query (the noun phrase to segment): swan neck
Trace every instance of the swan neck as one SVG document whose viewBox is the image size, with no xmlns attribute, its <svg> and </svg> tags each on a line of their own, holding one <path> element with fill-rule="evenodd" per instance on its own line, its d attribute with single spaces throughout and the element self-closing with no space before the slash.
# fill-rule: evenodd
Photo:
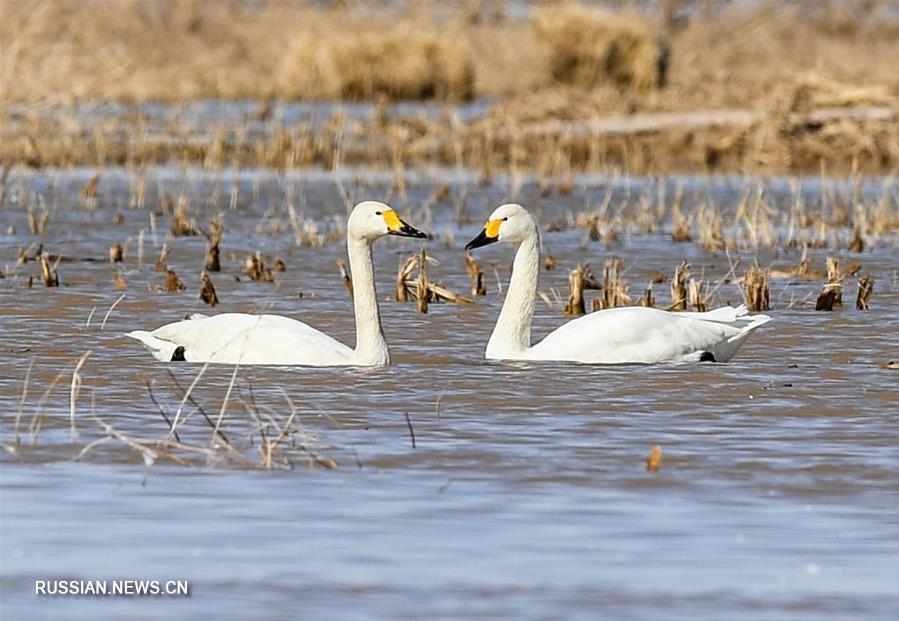
<svg viewBox="0 0 899 621">
<path fill-rule="evenodd" d="M 486 354 L 488 358 L 513 358 L 527 351 L 530 347 L 531 328 L 535 307 L 535 302 L 539 272 L 539 238 L 535 229 L 532 234 L 520 243 L 514 259 L 513 268 L 505 300 L 499 317 L 488 344 Z"/>
<path fill-rule="evenodd" d="M 348 237 L 348 253 L 353 285 L 353 298 L 356 328 L 356 337 L 355 358 L 359 364 L 382 365 L 389 364 L 389 353 L 381 324 L 374 276 L 371 244 L 367 239 Z"/>
</svg>

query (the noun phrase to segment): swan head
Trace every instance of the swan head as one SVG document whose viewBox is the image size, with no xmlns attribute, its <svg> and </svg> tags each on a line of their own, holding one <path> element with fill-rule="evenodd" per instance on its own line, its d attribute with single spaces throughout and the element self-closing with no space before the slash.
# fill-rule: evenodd
<svg viewBox="0 0 899 621">
<path fill-rule="evenodd" d="M 371 242 L 379 238 L 389 235 L 426 239 L 429 235 L 405 223 L 388 204 L 377 201 L 362 201 L 355 206 L 349 218 L 347 231 L 349 236 L 360 238 Z"/>
<path fill-rule="evenodd" d="M 537 227 L 536 222 L 529 212 L 519 204 L 510 203 L 502 205 L 494 210 L 481 232 L 465 246 L 466 250 L 481 247 L 496 242 L 520 243 L 537 233 Z"/>
</svg>

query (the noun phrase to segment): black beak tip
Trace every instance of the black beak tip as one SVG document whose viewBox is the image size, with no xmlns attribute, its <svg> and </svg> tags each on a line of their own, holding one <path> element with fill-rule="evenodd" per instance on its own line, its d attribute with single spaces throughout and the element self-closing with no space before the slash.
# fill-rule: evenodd
<svg viewBox="0 0 899 621">
<path fill-rule="evenodd" d="M 477 248 L 496 242 L 498 238 L 494 238 L 488 237 L 485 230 L 482 230 L 477 236 L 466 244 L 465 251 Z"/>
</svg>

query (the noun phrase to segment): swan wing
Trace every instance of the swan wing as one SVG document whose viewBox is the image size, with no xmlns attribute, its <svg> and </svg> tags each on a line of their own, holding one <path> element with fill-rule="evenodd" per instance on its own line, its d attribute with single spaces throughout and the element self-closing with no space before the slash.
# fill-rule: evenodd
<svg viewBox="0 0 899 621">
<path fill-rule="evenodd" d="M 738 308 L 725 307 L 705 313 L 673 313 L 645 307 L 625 307 L 598 311 L 568 322 L 548 335 L 544 340 L 530 349 L 530 358 L 548 360 L 565 360 L 589 363 L 644 363 L 700 360 L 705 352 L 712 355 L 716 361 L 724 362 L 730 359 L 751 331 L 771 319 L 763 315 L 749 316 L 744 307 Z"/>
<path fill-rule="evenodd" d="M 189 362 L 206 362 L 249 365 L 257 364 L 327 366 L 352 364 L 354 350 L 302 322 L 282 316 L 228 313 L 207 317 L 196 317 L 165 325 L 152 332 L 132 332 L 127 335 L 139 340 L 160 360 L 170 361 L 179 356 Z"/>
</svg>

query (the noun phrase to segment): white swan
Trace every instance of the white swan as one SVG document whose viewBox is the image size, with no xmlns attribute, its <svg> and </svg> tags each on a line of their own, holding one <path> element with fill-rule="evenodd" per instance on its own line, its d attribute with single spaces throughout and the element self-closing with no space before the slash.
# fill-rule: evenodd
<svg viewBox="0 0 899 621">
<path fill-rule="evenodd" d="M 486 349 L 486 358 L 513 360 L 554 360 L 587 363 L 643 363 L 705 361 L 725 362 L 731 359 L 752 331 L 771 319 L 765 315 L 749 315 L 744 307 L 724 307 L 704 313 L 673 313 L 646 307 L 621 307 L 594 312 L 571 321 L 552 332 L 542 341 L 531 347 L 531 325 L 534 312 L 539 268 L 539 238 L 536 220 L 518 204 L 505 204 L 496 209 L 479 235 L 466 245 L 466 250 L 497 242 L 509 242 L 518 245 L 510 282 L 502 309 Z"/>
<path fill-rule="evenodd" d="M 426 234 L 408 225 L 388 206 L 381 202 L 365 201 L 356 205 L 349 218 L 347 228 L 347 247 L 354 288 L 354 305 L 356 325 L 356 348 L 352 349 L 304 323 L 282 316 L 229 313 L 212 316 L 195 315 L 190 319 L 169 324 L 152 331 L 134 331 L 125 335 L 140 341 L 158 360 L 255 365 L 357 366 L 385 366 L 389 364 L 389 352 L 381 326 L 373 272 L 371 245 L 374 241 L 389 234 L 403 237 L 428 238 Z"/>
</svg>

